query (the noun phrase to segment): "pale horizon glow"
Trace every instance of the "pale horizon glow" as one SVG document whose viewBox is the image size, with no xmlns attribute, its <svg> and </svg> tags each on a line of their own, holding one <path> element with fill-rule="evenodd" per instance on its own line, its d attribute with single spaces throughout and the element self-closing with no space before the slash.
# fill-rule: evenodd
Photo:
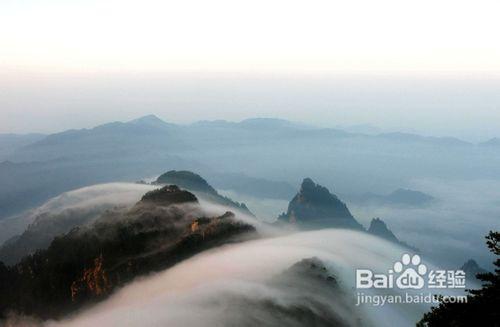
<svg viewBox="0 0 500 327">
<path fill-rule="evenodd" d="M 0 2 L 0 133 L 57 132 L 72 128 L 86 128 L 110 121 L 125 121 L 148 114 L 155 114 L 168 121 L 179 123 L 219 119 L 236 121 L 252 117 L 276 117 L 329 127 L 344 125 L 370 124 L 388 130 L 416 131 L 425 135 L 452 136 L 477 141 L 500 136 L 500 44 L 498 40 L 500 3 L 496 0 L 454 1 L 403 1 L 399 0 L 305 1 L 258 0 L 249 2 L 224 0 L 204 1 L 199 0 L 173 1 L 148 0 L 66 1 L 5 0 Z"/>
<path fill-rule="evenodd" d="M 370 1 L 366 0 L 342 1 L 300 1 L 260 0 L 249 2 L 225 0 L 203 1 L 116 0 L 100 1 L 7 1 L 0 3 L 0 68 L 8 69 L 73 72 L 104 71 L 290 71 L 421 71 L 500 71 L 500 44 L 497 40 L 500 23 L 497 16 L 500 11 L 500 2 L 492 0 L 460 1 L 447 0 L 414 2 L 395 0 Z"/>
</svg>

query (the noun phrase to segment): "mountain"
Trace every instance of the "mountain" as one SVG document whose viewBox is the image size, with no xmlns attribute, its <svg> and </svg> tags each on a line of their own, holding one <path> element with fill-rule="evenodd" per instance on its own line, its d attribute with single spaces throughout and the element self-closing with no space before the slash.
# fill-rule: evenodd
<svg viewBox="0 0 500 327">
<path fill-rule="evenodd" d="M 17 149 L 26 146 L 42 139 L 47 135 L 35 133 L 27 134 L 14 134 L 10 133 L 8 134 L 0 134 L 0 161 L 1 161 Z"/>
<path fill-rule="evenodd" d="M 486 146 L 495 147 L 499 147 L 500 145 L 500 138 L 493 138 L 491 139 L 481 143 L 478 144 L 481 146 Z"/>
<path fill-rule="evenodd" d="M 111 181 L 133 181 L 152 176 L 156 176 L 168 169 L 183 169 L 201 171 L 210 181 L 212 176 L 206 172 L 241 174 L 271 181 L 290 181 L 299 179 L 307 170 L 321 177 L 324 183 L 335 184 L 338 191 L 344 194 L 355 194 L 395 189 L 417 178 L 464 179 L 486 179 L 492 176 L 500 176 L 500 153 L 493 148 L 482 147 L 471 144 L 412 135 L 389 135 L 381 136 L 352 133 L 337 129 L 305 127 L 300 124 L 276 119 L 260 118 L 236 122 L 223 121 L 203 122 L 187 125 L 171 124 L 151 115 L 126 122 L 114 122 L 87 129 L 71 130 L 46 136 L 29 144 L 18 147 L 0 160 L 5 160 L 5 164 L 0 163 L 0 218 L 11 216 L 37 205 L 56 195 L 75 188 Z M 280 192 L 280 197 L 287 196 L 287 185 L 269 185 Z M 248 186 L 249 192 L 258 193 L 258 188 Z M 455 144 L 451 152 L 449 143 Z"/>
<path fill-rule="evenodd" d="M 171 169 L 177 166 L 192 168 L 199 167 L 199 164 L 181 158 L 173 153 L 181 149 L 189 149 L 178 136 L 176 125 L 167 123 L 152 115 L 126 122 L 115 122 L 101 125 L 90 129 L 70 130 L 45 136 L 35 142 L 15 149 L 8 157 L 8 161 L 0 163 L 0 219 L 14 215 L 40 204 L 52 197 L 75 188 L 113 181 L 132 181 L 145 176 L 156 175 L 167 167 Z"/>
<path fill-rule="evenodd" d="M 28 226 L 24 232 L 9 239 L 5 243 L 0 246 L 0 260 L 8 265 L 12 265 L 18 262 L 22 258 L 33 253 L 37 250 L 47 248 L 55 237 L 67 233 L 72 229 L 78 226 L 83 226 L 97 219 L 105 210 L 104 208 L 95 207 L 85 208 L 70 208 L 66 209 L 61 212 L 53 214 L 46 212 L 42 213 L 36 217 L 34 222 Z M 119 208 L 115 208 L 112 210 L 119 210 Z M 110 211 L 112 208 L 108 208 Z"/>
<path fill-rule="evenodd" d="M 126 158 L 110 155 L 110 158 L 61 159 L 39 162 L 6 162 L 0 163 L 0 212 L 0 219 L 21 213 L 25 210 L 38 206 L 53 197 L 65 192 L 87 186 L 103 183 L 122 181 L 134 181 L 145 176 L 156 175 L 163 171 L 180 166 L 190 169 L 200 168 L 195 163 L 184 160 L 172 155 L 157 155 L 141 155 Z"/>
<path fill-rule="evenodd" d="M 0 260 L 9 265 L 15 264 L 23 257 L 33 253 L 38 250 L 47 248 L 55 237 L 67 233 L 72 229 L 76 227 L 84 226 L 91 223 L 106 211 L 119 211 L 127 207 L 125 204 L 109 203 L 96 201 L 97 204 L 80 207 L 72 207 L 59 211 L 42 211 L 36 215 L 26 229 L 18 233 L 19 234 L 7 240 L 4 244 L 0 246 Z M 160 176 L 156 184 L 162 185 L 167 184 L 176 184 L 197 194 L 201 199 L 205 199 L 225 206 L 235 210 L 233 211 L 251 215 L 245 205 L 237 203 L 226 197 L 219 195 L 216 190 L 209 185 L 204 179 L 197 175 L 188 171 L 170 171 Z M 70 193 L 75 193 L 79 190 L 73 192 L 60 194 L 57 199 L 61 198 L 61 201 L 66 198 L 71 197 Z M 153 201 L 155 192 L 152 192 L 148 201 Z M 164 197 L 170 193 L 161 192 L 160 195 Z M 110 197 L 120 196 L 123 198 L 120 194 L 114 195 L 109 194 Z M 187 198 L 188 202 L 194 200 Z"/>
<path fill-rule="evenodd" d="M 106 298 L 114 291 L 139 276 L 166 269 L 176 263 L 202 251 L 219 245 L 244 239 L 253 235 L 254 227 L 236 220 L 233 213 L 227 212 L 219 217 L 206 216 L 195 195 L 176 186 L 171 185 L 147 193 L 131 209 L 105 213 L 91 225 L 75 228 L 68 233 L 53 240 L 49 247 L 25 258 L 12 267 L 7 267 L 0 262 L 0 318 L 9 311 L 44 319 L 55 318 Z"/>
<path fill-rule="evenodd" d="M 371 220 L 370 225 L 367 231 L 371 234 L 382 238 L 395 243 L 399 243 L 399 241 L 396 237 L 392 232 L 382 220 L 378 218 L 375 218 Z"/>
<path fill-rule="evenodd" d="M 282 128 L 303 129 L 317 129 L 314 127 L 306 124 L 293 122 L 287 120 L 274 118 L 251 118 L 243 120 L 238 124 L 246 128 L 257 129 L 278 129 Z"/>
<path fill-rule="evenodd" d="M 278 223 L 287 223 L 299 226 L 299 227 L 308 229 L 337 227 L 358 229 L 362 230 L 363 228 L 354 218 L 349 211 L 346 205 L 326 188 L 313 182 L 310 178 L 305 178 L 302 183 L 299 191 L 290 202 L 288 208 L 287 212 L 279 216 Z"/>
<path fill-rule="evenodd" d="M 338 326 L 346 326 L 358 327 L 362 326 L 362 315 L 354 304 L 354 299 L 341 288 L 342 282 L 327 266 L 322 260 L 316 257 L 310 257 L 297 262 L 290 267 L 267 282 L 266 285 L 269 291 L 262 295 L 260 301 L 244 301 L 240 304 L 241 299 L 236 298 L 235 306 L 240 305 L 246 308 L 246 312 L 258 312 L 258 317 L 266 317 L 265 322 L 270 326 L 315 326 L 319 327 Z M 288 294 L 286 303 L 273 298 L 271 291 Z M 232 326 L 251 326 L 254 324 L 236 323 Z M 294 305 L 286 305 L 291 303 Z"/>
<path fill-rule="evenodd" d="M 199 175 L 189 171 L 181 171 L 171 170 L 159 176 L 154 183 L 158 185 L 170 184 L 174 184 L 193 192 L 203 199 L 214 202 L 218 204 L 233 208 L 241 213 L 253 216 L 253 215 L 244 203 L 238 203 L 228 198 L 221 195 L 204 179 Z"/>
<path fill-rule="evenodd" d="M 397 189 L 384 198 L 388 204 L 389 203 L 406 205 L 415 206 L 420 206 L 428 204 L 435 200 L 432 196 L 429 195 L 422 192 L 406 189 Z"/>
<path fill-rule="evenodd" d="M 38 141 L 16 150 L 10 157 L 15 161 L 29 161 L 52 160 L 60 158 L 87 158 L 117 155 L 121 156 L 134 155 L 155 151 L 176 149 L 184 144 L 175 136 L 176 125 L 167 123 L 152 115 L 148 115 L 128 122 L 113 122 L 100 125 L 90 129 L 69 130 L 59 133 L 49 135 Z"/>
<path fill-rule="evenodd" d="M 365 193 L 359 196 L 349 196 L 348 200 L 358 204 L 365 205 L 380 205 L 402 207 L 423 207 L 433 203 L 437 200 L 428 194 L 418 191 L 407 189 L 402 189 L 400 188 L 386 195 L 383 195 L 371 193 Z"/>
<path fill-rule="evenodd" d="M 181 171 L 171 170 L 159 176 L 155 182 L 157 184 L 174 184 L 187 189 L 194 192 L 195 191 L 205 193 L 217 194 L 216 190 L 208 184 L 208 182 L 199 175 L 189 171 Z"/>
<path fill-rule="evenodd" d="M 478 275 L 476 274 L 484 274 L 488 272 L 488 271 L 478 265 L 476 261 L 472 259 L 470 259 L 464 263 L 460 269 L 464 271 L 466 275 L 466 278 L 470 279 L 476 282 L 480 282 L 479 281 L 476 276 Z"/>
<path fill-rule="evenodd" d="M 411 250 L 418 252 L 418 250 L 404 242 L 400 241 L 394 234 L 380 218 L 375 218 L 371 220 L 370 225 L 367 231 L 368 233 L 394 243 L 398 244 Z"/>
<path fill-rule="evenodd" d="M 230 128 L 240 128 L 260 130 L 281 129 L 315 129 L 315 127 L 305 124 L 301 123 L 293 122 L 287 120 L 275 118 L 250 118 L 237 122 L 232 122 L 224 120 L 202 121 L 197 122 L 192 124 L 191 126 L 198 127 Z"/>
<path fill-rule="evenodd" d="M 454 146 L 471 146 L 472 144 L 468 142 L 452 137 L 435 137 L 423 136 L 416 134 L 396 132 L 390 133 L 383 133 L 378 135 L 377 137 L 382 138 L 391 139 L 396 141 L 416 143 L 425 143 L 437 145 Z"/>
<path fill-rule="evenodd" d="M 368 124 L 357 124 L 359 125 L 343 126 L 338 126 L 335 128 L 343 130 L 350 133 L 356 134 L 377 135 L 382 133 L 382 130 L 378 127 Z"/>
</svg>

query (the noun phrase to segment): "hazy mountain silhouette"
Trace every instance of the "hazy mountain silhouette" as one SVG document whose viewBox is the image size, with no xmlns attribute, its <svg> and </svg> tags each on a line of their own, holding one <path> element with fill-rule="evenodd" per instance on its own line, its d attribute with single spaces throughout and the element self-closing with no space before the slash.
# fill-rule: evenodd
<svg viewBox="0 0 500 327">
<path fill-rule="evenodd" d="M 413 251 L 418 251 L 417 249 L 398 239 L 394 234 L 383 221 L 379 218 L 375 218 L 371 220 L 370 225 L 367 232 L 375 236 L 382 238 L 386 240 L 400 245 L 409 249 Z"/>
<path fill-rule="evenodd" d="M 423 192 L 412 190 L 400 188 L 386 195 L 382 195 L 373 193 L 365 193 L 361 195 L 355 196 L 348 196 L 349 201 L 363 205 L 379 205 L 398 206 L 421 207 L 429 205 L 437 200 L 433 197 Z"/>
<path fill-rule="evenodd" d="M 341 201 L 325 187 L 315 183 L 309 178 L 305 178 L 302 183 L 299 191 L 291 201 L 288 206 L 287 212 L 279 216 L 278 223 L 286 223 L 295 225 L 301 228 L 311 229 L 322 228 L 341 227 L 345 228 L 364 229 L 353 217 L 345 204 Z"/>
<path fill-rule="evenodd" d="M 423 136 L 416 134 L 408 133 L 395 132 L 391 133 L 383 133 L 378 135 L 377 137 L 391 139 L 399 141 L 411 142 L 422 143 L 429 143 L 439 145 L 444 145 L 448 146 L 453 145 L 461 146 L 468 145 L 472 145 L 471 143 L 452 137 L 433 137 Z"/>
<path fill-rule="evenodd" d="M 478 264 L 475 260 L 471 259 L 470 259 L 464 263 L 460 269 L 464 271 L 466 275 L 466 278 L 472 280 L 479 283 L 479 279 L 476 278 L 477 274 L 484 274 L 488 272 L 487 270 L 478 265 Z"/>
<path fill-rule="evenodd" d="M 17 149 L 29 145 L 42 139 L 47 135 L 37 133 L 23 134 L 15 134 L 10 133 L 6 134 L 0 134 L 0 161 L 6 159 L 11 153 Z"/>
<path fill-rule="evenodd" d="M 17 161 L 50 160 L 61 158 L 90 158 L 94 157 L 120 155 L 118 156 L 138 155 L 152 151 L 166 151 L 176 149 L 185 146 L 175 133 L 176 125 L 167 123 L 153 115 L 149 115 L 127 122 L 114 122 L 105 124 L 89 129 L 70 130 L 59 133 L 49 135 L 38 141 L 19 149 L 12 154 L 12 158 Z"/>
<path fill-rule="evenodd" d="M 500 138 L 493 138 L 489 140 L 478 144 L 481 146 L 487 146 L 496 147 L 500 147 Z"/>
<path fill-rule="evenodd" d="M 160 175 L 155 182 L 155 184 L 174 184 L 193 192 L 199 196 L 199 197 L 218 204 L 232 208 L 242 213 L 249 215 L 253 215 L 244 203 L 238 203 L 226 197 L 221 195 L 204 179 L 199 175 L 189 171 L 180 171 L 172 170 Z"/>
<path fill-rule="evenodd" d="M 0 165 L 0 218 L 12 215 L 38 204 L 53 196 L 72 189 L 97 183 L 120 180 L 134 181 L 145 177 L 156 176 L 167 169 L 186 169 L 200 171 L 210 180 L 220 174 L 244 174 L 253 178 L 289 183 L 303 176 L 304 171 L 313 172 L 329 185 L 335 183 L 340 194 L 378 193 L 382 190 L 394 189 L 416 178 L 473 178 L 478 179 L 500 176 L 500 154 L 495 147 L 478 146 L 453 139 L 425 137 L 412 134 L 396 133 L 377 135 L 368 135 L 327 128 L 316 128 L 278 119 L 259 118 L 236 122 L 219 121 L 203 122 L 187 125 L 178 125 L 165 122 L 154 116 L 150 115 L 127 122 L 116 122 L 102 125 L 89 129 L 71 130 L 46 136 L 34 143 L 16 148 L 4 159 L 9 160 Z M 289 190 L 283 185 L 269 185 L 283 193 L 279 197 L 283 198 Z M 390 162 L 384 153 L 390 153 Z M 453 145 L 453 151 L 446 151 Z M 255 196 L 255 190 L 248 188 Z"/>
</svg>

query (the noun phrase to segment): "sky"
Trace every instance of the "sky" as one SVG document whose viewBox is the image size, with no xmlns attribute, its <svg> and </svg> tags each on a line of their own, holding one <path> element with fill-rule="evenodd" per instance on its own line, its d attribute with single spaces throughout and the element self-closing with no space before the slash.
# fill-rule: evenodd
<svg viewBox="0 0 500 327">
<path fill-rule="evenodd" d="M 500 102 L 496 90 L 500 88 L 500 44 L 498 40 L 500 3 L 494 0 L 454 1 L 355 0 L 349 1 L 266 1 L 192 0 L 178 1 L 134 0 L 80 1 L 45 0 L 2 0 L 0 8 L 0 132 L 51 132 L 67 128 L 87 127 L 110 120 L 124 120 L 152 112 L 170 121 L 184 122 L 206 119 L 242 119 L 251 116 L 276 116 L 329 125 L 373 124 L 389 129 L 397 128 L 418 130 L 428 134 L 451 134 L 471 139 L 482 139 L 494 136 L 500 125 Z M 407 120 L 408 115 L 417 117 L 411 122 Z"/>
</svg>

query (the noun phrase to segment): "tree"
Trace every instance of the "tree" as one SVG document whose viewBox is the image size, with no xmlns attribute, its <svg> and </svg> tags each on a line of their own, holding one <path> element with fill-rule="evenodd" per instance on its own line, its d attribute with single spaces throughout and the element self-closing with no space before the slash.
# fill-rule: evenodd
<svg viewBox="0 0 500 327">
<path fill-rule="evenodd" d="M 451 326 L 455 327 L 468 326 L 500 326 L 500 232 L 496 232 L 490 231 L 486 238 L 486 243 L 490 251 L 496 256 L 494 263 L 495 267 L 494 272 L 490 272 L 476 275 L 482 283 L 482 288 L 475 290 L 467 290 L 467 303 L 445 303 L 441 302 L 439 306 L 431 308 L 430 312 L 426 313 L 422 319 L 417 325 L 419 327 L 427 326 L 431 327 L 438 326 Z"/>
</svg>

